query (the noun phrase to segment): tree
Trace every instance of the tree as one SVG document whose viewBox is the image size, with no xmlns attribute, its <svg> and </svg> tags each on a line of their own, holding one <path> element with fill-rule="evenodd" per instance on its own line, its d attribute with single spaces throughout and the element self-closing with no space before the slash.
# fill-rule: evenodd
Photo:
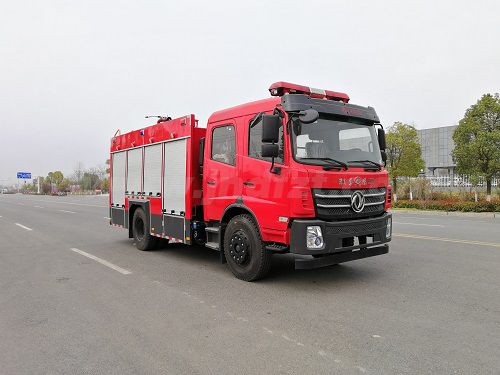
<svg viewBox="0 0 500 375">
<path fill-rule="evenodd" d="M 84 171 L 84 166 L 82 162 L 77 162 L 77 163 L 74 169 L 72 179 L 73 177 L 74 182 L 76 185 L 80 185 L 81 184 Z"/>
<path fill-rule="evenodd" d="M 88 170 L 91 171 L 89 172 L 96 174 L 101 181 L 104 179 L 109 172 L 107 172 L 108 168 L 106 166 L 100 165 Z"/>
<path fill-rule="evenodd" d="M 397 192 L 397 178 L 403 176 L 417 176 L 425 166 L 424 162 L 421 155 L 421 149 L 415 127 L 400 122 L 396 122 L 388 130 L 386 138 L 387 142 L 388 170 L 390 174 L 394 191 Z"/>
<path fill-rule="evenodd" d="M 99 177 L 97 173 L 91 169 L 88 171 L 83 173 L 82 182 L 81 186 L 84 191 L 91 191 L 96 190 L 100 183 L 100 181 Z"/>
<path fill-rule="evenodd" d="M 44 178 L 42 177 L 40 182 L 41 186 L 41 190 L 42 194 L 47 194 L 51 193 L 52 189 L 51 182 L 47 179 L 49 178 Z"/>
<path fill-rule="evenodd" d="M 58 191 L 64 192 L 68 192 L 70 189 L 71 182 L 66 178 L 62 180 L 57 186 Z"/>
<path fill-rule="evenodd" d="M 63 181 L 64 177 L 63 173 L 60 171 L 55 171 L 53 172 L 49 172 L 47 178 L 46 177 L 46 182 L 52 185 L 57 187 Z"/>
<path fill-rule="evenodd" d="M 492 179 L 500 170 L 500 102 L 499 93 L 493 95 L 489 94 L 485 94 L 477 103 L 468 108 L 463 119 L 460 121 L 458 126 L 453 135 L 453 139 L 455 143 L 453 154 L 454 159 L 457 164 L 457 170 L 461 173 L 465 173 L 473 176 L 482 177 L 486 180 L 487 190 L 487 200 L 491 200 L 491 195 Z"/>
<path fill-rule="evenodd" d="M 102 191 L 106 193 L 109 192 L 109 177 L 107 177 L 102 180 Z"/>
</svg>

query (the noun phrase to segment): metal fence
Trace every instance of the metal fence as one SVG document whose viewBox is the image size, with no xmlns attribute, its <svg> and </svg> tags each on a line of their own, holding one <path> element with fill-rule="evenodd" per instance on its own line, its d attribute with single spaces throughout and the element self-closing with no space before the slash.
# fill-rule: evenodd
<svg viewBox="0 0 500 375">
<path fill-rule="evenodd" d="M 433 187 L 473 187 L 470 176 L 464 175 L 457 175 L 453 176 L 427 176 L 424 178 L 428 179 Z M 500 186 L 500 176 L 492 179 L 492 186 L 496 187 Z M 486 182 L 484 178 L 480 178 L 477 186 L 481 188 L 486 188 Z"/>
</svg>

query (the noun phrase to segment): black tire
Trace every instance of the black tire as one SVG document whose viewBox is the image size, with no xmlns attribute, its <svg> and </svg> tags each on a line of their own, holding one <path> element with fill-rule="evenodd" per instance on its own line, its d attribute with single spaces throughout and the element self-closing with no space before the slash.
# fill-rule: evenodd
<svg viewBox="0 0 500 375">
<path fill-rule="evenodd" d="M 224 253 L 229 267 L 234 275 L 238 278 L 245 281 L 253 281 L 264 277 L 270 271 L 271 263 L 272 253 L 265 248 L 257 225 L 251 216 L 247 214 L 243 214 L 234 217 L 229 223 L 224 233 Z"/>
<path fill-rule="evenodd" d="M 143 251 L 152 250 L 157 246 L 159 238 L 149 235 L 149 229 L 147 226 L 147 220 L 145 212 L 142 208 L 137 208 L 134 213 L 132 223 L 132 230 L 137 249 Z"/>
</svg>

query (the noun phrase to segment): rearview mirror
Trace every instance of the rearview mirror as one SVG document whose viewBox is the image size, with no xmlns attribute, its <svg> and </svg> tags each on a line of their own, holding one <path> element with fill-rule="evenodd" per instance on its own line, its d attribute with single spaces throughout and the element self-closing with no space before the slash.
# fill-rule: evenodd
<svg viewBox="0 0 500 375">
<path fill-rule="evenodd" d="M 279 145 L 277 144 L 262 144 L 261 151 L 261 156 L 264 157 L 269 157 L 274 158 L 279 156 Z"/>
<path fill-rule="evenodd" d="M 262 117 L 262 143 L 279 143 L 279 129 L 281 125 L 281 119 L 279 115 L 264 114 Z"/>
<path fill-rule="evenodd" d="M 381 150 L 381 155 L 384 166 L 386 165 L 387 159 L 387 154 L 385 150 Z"/>
<path fill-rule="evenodd" d="M 386 148 L 386 140 L 385 133 L 384 129 L 380 128 L 378 131 L 377 136 L 378 134 L 378 140 L 379 146 L 381 150 L 385 150 Z"/>
<path fill-rule="evenodd" d="M 309 124 L 314 122 L 318 120 L 319 116 L 319 112 L 314 109 L 308 109 L 299 112 L 299 119 L 302 123 Z"/>
</svg>

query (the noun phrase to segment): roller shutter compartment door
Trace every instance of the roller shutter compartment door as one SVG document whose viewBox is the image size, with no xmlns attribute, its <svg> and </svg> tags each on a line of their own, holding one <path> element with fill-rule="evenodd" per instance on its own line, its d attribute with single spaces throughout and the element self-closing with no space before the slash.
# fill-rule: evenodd
<svg viewBox="0 0 500 375">
<path fill-rule="evenodd" d="M 142 148 L 143 147 L 131 150 L 128 151 L 127 179 L 127 189 L 128 194 L 137 194 L 141 192 L 141 187 L 142 165 Z"/>
<path fill-rule="evenodd" d="M 112 156 L 112 205 L 119 205 L 121 208 L 125 203 L 125 172 L 126 152 L 122 152 L 114 153 Z"/>
<path fill-rule="evenodd" d="M 143 190 L 146 195 L 150 195 L 154 197 L 158 196 L 161 191 L 162 148 L 162 144 L 158 144 L 145 147 L 144 156 L 144 180 L 143 184 L 144 186 Z"/>
<path fill-rule="evenodd" d="M 186 149 L 187 139 L 181 139 L 174 141 L 166 142 L 164 146 L 164 191 L 163 195 L 164 207 L 168 215 L 172 213 L 178 215 L 185 211 L 186 174 Z"/>
</svg>

